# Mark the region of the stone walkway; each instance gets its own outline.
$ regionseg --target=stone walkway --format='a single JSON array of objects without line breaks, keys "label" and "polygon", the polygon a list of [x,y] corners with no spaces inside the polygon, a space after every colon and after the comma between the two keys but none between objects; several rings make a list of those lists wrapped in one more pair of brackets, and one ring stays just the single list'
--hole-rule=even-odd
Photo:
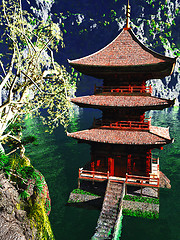
[{"label": "stone walkway", "polygon": [[119,217],[120,208],[124,193],[124,184],[112,182],[110,180],[107,185],[106,193],[105,196],[101,212],[98,220],[97,225],[95,232],[95,233],[91,239],[94,240],[99,240],[112,239],[112,238],[115,228],[116,223]]}]

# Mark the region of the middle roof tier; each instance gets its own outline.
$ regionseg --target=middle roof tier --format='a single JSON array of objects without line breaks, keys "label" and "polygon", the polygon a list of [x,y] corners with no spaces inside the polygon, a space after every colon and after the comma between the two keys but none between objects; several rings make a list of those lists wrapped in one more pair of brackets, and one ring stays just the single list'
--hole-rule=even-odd
[{"label": "middle roof tier", "polygon": [[151,110],[159,110],[173,106],[174,102],[174,100],[170,100],[149,96],[120,96],[94,95],[90,95],[92,96],[87,96],[72,98],[71,101],[72,102],[81,107],[92,108],[100,109],[111,108],[116,108],[120,109],[124,108],[133,109],[146,110],[144,111]]}]

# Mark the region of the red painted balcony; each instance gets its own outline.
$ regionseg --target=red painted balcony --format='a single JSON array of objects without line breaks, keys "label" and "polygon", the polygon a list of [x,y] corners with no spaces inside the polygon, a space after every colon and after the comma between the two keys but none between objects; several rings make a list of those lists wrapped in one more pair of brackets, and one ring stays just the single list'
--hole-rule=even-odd
[{"label": "red painted balcony", "polygon": [[159,178],[157,177],[146,177],[140,176],[130,175],[126,174],[126,179],[125,181],[126,185],[142,186],[143,187],[152,187],[159,188]]},{"label": "red painted balcony", "polygon": [[93,124],[93,128],[105,128],[116,129],[133,130],[149,130],[151,125],[151,120],[150,118],[148,119],[144,119],[144,121],[116,121],[118,122],[107,121],[100,119],[95,119]]},{"label": "red painted balcony", "polygon": [[131,94],[135,93],[140,94],[138,93],[142,94],[146,94],[146,93],[150,95],[152,94],[152,87],[150,86],[100,86],[100,87],[95,85],[94,92],[95,94],[106,93],[114,93],[127,94]]},{"label": "red painted balcony", "polygon": [[109,172],[103,172],[95,171],[85,170],[82,168],[80,168],[79,171],[79,179],[93,180],[102,181],[109,179]]},{"label": "red painted balcony", "polygon": [[109,180],[115,182],[125,182],[126,185],[132,185],[140,187],[150,187],[159,188],[159,177],[154,176],[148,177],[132,175],[126,174],[126,178],[124,178],[112,176],[109,175],[109,171],[105,172],[102,172],[85,170],[82,168],[80,168],[79,171],[79,180],[83,180],[102,181]]}]

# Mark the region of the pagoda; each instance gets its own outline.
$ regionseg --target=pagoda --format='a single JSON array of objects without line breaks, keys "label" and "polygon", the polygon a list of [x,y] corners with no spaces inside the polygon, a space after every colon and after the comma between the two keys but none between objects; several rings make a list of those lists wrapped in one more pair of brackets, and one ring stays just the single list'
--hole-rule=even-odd
[{"label": "pagoda", "polygon": [[152,79],[163,78],[170,75],[174,68],[177,59],[164,56],[153,51],[140,42],[133,32],[130,26],[130,7],[128,2],[126,25],[120,34],[110,43],[102,49],[92,54],[82,58],[73,60],[68,60],[69,64],[78,71],[86,75],[92,76],[96,78],[103,79],[103,86],[95,86],[94,95],[78,97],[71,99],[73,103],[81,107],[92,108],[98,109],[102,111],[102,117],[99,119],[95,119],[91,129],[68,133],[68,136],[77,139],[79,143],[88,143],[91,147],[91,161],[83,168],[79,168],[79,180],[85,180],[102,181],[109,178],[113,181],[121,181],[127,184],[134,184],[159,188],[159,159],[152,159],[152,149],[162,149],[164,145],[174,142],[169,136],[169,128],[153,126],[151,124],[151,119],[145,119],[145,112],[151,110],[161,110],[173,106],[175,100],[169,100],[151,96],[152,92],[152,87],[146,85],[146,81]]}]

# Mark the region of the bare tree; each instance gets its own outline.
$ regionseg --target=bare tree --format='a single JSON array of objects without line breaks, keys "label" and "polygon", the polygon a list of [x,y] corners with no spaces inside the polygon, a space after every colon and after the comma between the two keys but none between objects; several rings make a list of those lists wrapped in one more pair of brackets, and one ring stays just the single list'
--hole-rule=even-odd
[{"label": "bare tree", "polygon": [[58,51],[57,46],[60,42],[63,46],[63,40],[59,25],[54,23],[49,17],[47,21],[39,20],[32,14],[22,9],[21,0],[2,0],[2,7],[0,21],[3,31],[1,34],[1,43],[3,47],[3,51],[0,55],[0,65],[1,69],[0,76],[0,143],[10,138],[15,140],[21,142],[20,136],[17,136],[11,132],[9,126],[23,118],[24,115],[29,114],[35,114],[40,113],[39,109],[43,108],[47,109],[48,117],[43,119],[43,123],[50,125],[52,129],[60,123],[66,127],[69,117],[69,111],[70,107],[69,98],[72,93],[72,89],[75,89],[75,80],[66,70],[64,66],[61,66],[54,60],[53,51]]}]

